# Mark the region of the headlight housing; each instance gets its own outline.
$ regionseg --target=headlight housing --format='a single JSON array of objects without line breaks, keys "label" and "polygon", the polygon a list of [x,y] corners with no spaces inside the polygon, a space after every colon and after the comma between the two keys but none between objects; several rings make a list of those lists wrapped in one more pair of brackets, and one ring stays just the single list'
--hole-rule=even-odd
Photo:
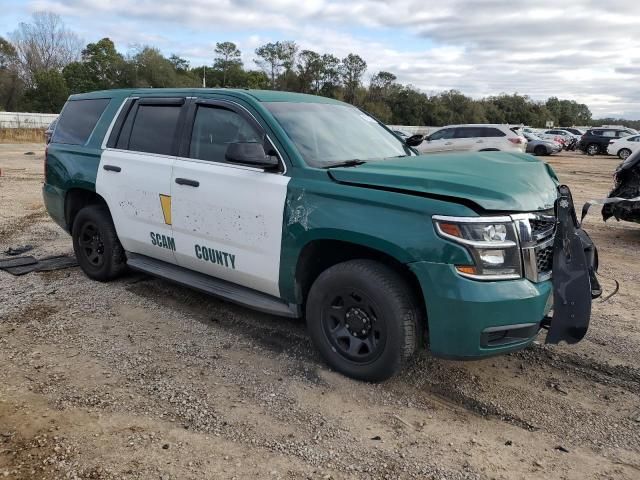
[{"label": "headlight housing", "polygon": [[505,280],[522,278],[521,256],[517,234],[513,220],[509,216],[493,217],[461,217],[439,216],[435,215],[433,219],[435,228],[439,236],[463,245],[468,250],[474,261],[474,265],[456,265],[456,269],[460,275],[477,280]]}]

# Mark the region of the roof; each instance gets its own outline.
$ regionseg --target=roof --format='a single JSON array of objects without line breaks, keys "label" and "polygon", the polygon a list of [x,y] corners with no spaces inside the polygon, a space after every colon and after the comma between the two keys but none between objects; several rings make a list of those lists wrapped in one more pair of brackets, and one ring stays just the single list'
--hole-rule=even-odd
[{"label": "roof", "polygon": [[250,98],[255,101],[262,102],[318,103],[322,103],[345,104],[335,99],[314,95],[282,91],[266,90],[236,89],[218,88],[138,88],[136,89],[117,89],[97,91],[72,95],[69,99],[76,100],[94,98],[101,98],[124,97],[139,95],[152,96],[170,96],[214,94],[227,94],[232,96]]}]

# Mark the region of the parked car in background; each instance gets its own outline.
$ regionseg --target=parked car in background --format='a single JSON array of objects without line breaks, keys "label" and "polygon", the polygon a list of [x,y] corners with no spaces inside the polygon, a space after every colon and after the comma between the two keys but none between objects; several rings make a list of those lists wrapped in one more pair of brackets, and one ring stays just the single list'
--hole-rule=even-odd
[{"label": "parked car in background", "polygon": [[595,128],[587,131],[581,138],[578,144],[578,148],[589,155],[606,154],[611,140],[623,138],[634,134],[635,133],[627,129],[615,128]]},{"label": "parked car in background", "polygon": [[468,124],[466,125],[454,125],[444,127],[425,137],[423,142],[416,147],[419,152],[425,153],[464,151],[501,151],[526,152],[526,139],[507,126],[496,124]]},{"label": "parked car in background", "polygon": [[527,139],[527,145],[526,152],[531,153],[537,156],[548,155],[560,152],[562,149],[562,145],[554,141],[550,140],[545,140],[534,134],[527,132],[523,132],[523,136]]},{"label": "parked car in background", "polygon": [[560,127],[560,130],[563,130],[568,132],[574,135],[574,136],[581,137],[585,132],[579,129],[572,127]]},{"label": "parked car in background", "polygon": [[58,118],[54,119],[48,126],[44,133],[45,133],[45,142],[47,145],[50,141],[58,121],[59,116]]},{"label": "parked car in background", "polygon": [[636,151],[640,150],[640,135],[633,135],[625,137],[618,139],[610,140],[607,149],[607,153],[611,155],[617,155],[620,159],[624,160],[630,155]]},{"label": "parked car in background", "polygon": [[550,140],[557,141],[563,145],[568,143],[576,136],[570,132],[565,130],[559,129],[550,129],[546,130],[539,134],[539,137],[545,140]]}]

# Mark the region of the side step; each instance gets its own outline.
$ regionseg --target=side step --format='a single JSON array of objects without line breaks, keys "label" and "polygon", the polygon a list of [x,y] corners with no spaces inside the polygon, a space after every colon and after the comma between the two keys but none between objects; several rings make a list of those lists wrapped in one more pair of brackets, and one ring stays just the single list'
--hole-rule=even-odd
[{"label": "side step", "polygon": [[206,275],[142,255],[127,252],[127,263],[130,268],[183,285],[226,300],[247,307],[266,313],[281,316],[296,318],[301,316],[300,310],[297,305],[289,304],[275,297],[213,277]]}]

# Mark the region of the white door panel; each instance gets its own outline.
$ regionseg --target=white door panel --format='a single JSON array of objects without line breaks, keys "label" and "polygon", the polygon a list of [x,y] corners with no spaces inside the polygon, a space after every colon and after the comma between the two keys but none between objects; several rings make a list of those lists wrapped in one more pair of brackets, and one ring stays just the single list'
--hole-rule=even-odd
[{"label": "white door panel", "polygon": [[[104,198],[110,210],[118,236],[125,250],[149,256],[175,264],[175,243],[170,224],[170,216],[166,218],[162,207],[161,196],[170,196],[171,182],[171,174],[174,158],[170,156],[110,149],[106,149],[102,154],[96,181],[96,192]],[[120,172],[108,171],[104,169],[105,165],[120,167]]]},{"label": "white door panel", "polygon": [[[289,178],[279,174],[267,173],[257,169],[198,160],[178,158],[175,162],[171,187],[172,191],[172,215],[173,233],[177,247],[176,260],[179,265],[269,294],[279,296],[280,257],[284,206]],[[174,183],[177,178],[191,179],[200,183],[197,187]]]}]

